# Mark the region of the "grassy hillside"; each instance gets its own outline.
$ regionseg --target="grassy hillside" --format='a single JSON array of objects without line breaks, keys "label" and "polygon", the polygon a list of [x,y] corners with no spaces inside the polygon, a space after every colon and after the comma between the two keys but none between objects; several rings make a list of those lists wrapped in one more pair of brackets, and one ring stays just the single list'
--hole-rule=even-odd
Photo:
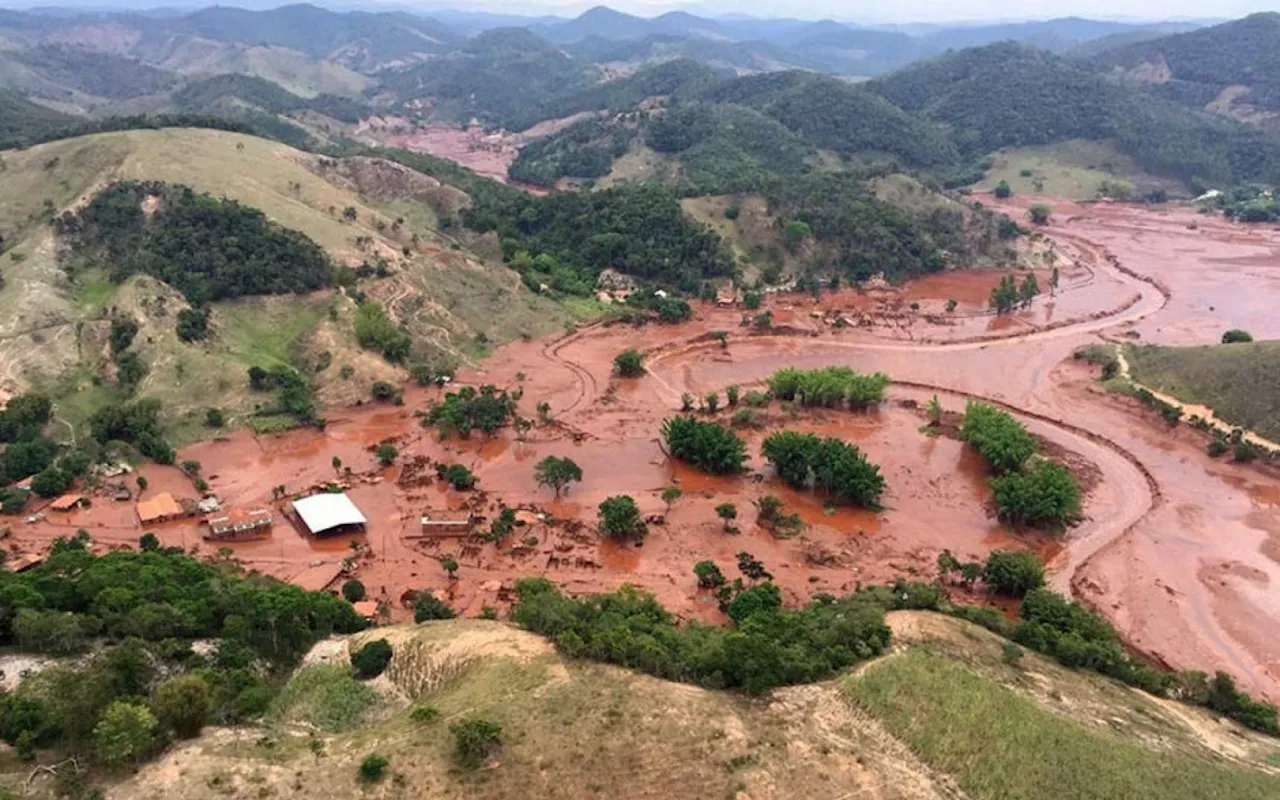
[{"label": "grassy hillside", "polygon": [[1255,431],[1271,440],[1280,440],[1280,342],[1254,342],[1184,348],[1153,346],[1131,348],[1126,352],[1133,378],[1139,382],[1193,404],[1208,406],[1223,420]]},{"label": "grassy hillside", "polygon": [[1100,185],[1105,181],[1123,180],[1132,185],[1136,197],[1161,188],[1172,195],[1182,190],[1177,182],[1148,174],[1131,156],[1121,152],[1110,142],[1074,139],[1046,145],[1004,148],[991,155],[991,168],[975,188],[991,191],[1002,182],[1006,182],[1016,195],[1032,193],[1077,200],[1096,199]]},{"label": "grassy hillside", "polygon": [[[978,797],[1148,798],[1273,796],[1280,779],[1262,771],[1275,745],[1255,735],[1220,728],[1208,716],[1159,704],[1105,680],[1069,672],[1028,653],[1015,668],[1006,664],[996,638],[965,623],[925,613],[897,612],[888,617],[897,638],[913,650],[866,665],[851,679],[778,690],[760,700],[658,680],[621,669],[558,656],[546,640],[495,621],[458,620],[364,631],[344,644],[322,644],[276,702],[263,729],[207,733],[113,787],[112,795],[133,800],[177,796],[201,800],[253,792],[280,798],[345,798],[358,791],[357,766],[374,752],[388,758],[387,777],[362,791],[432,798],[469,797],[826,798],[848,795],[889,798],[955,798],[958,784]],[[934,751],[914,748],[919,729],[901,725],[903,712],[928,723],[917,700],[927,691],[941,710],[972,707],[987,722],[993,696],[1012,709],[1012,717],[954,740],[965,752],[976,742],[992,742],[989,757],[1019,771],[1060,781],[1049,794],[1018,794],[1027,783],[990,782],[1006,792],[977,791],[979,772],[966,763],[933,761]],[[476,716],[501,725],[501,746],[488,767],[468,771],[453,764],[451,724]],[[316,656],[345,664],[349,648],[377,638],[387,638],[395,654],[373,698]],[[1111,745],[1081,774],[1063,772],[1062,748],[1082,739]],[[1170,768],[1130,794],[1107,793],[1133,785],[1132,777],[1114,771],[1135,766]],[[873,703],[889,681],[906,711]],[[1011,721],[1030,720],[1033,737],[1006,740]],[[955,682],[948,693],[928,670],[937,659]],[[1159,793],[1175,775],[1191,793]],[[412,708],[436,709],[429,722],[414,721]],[[1220,794],[1196,793],[1213,780]]]},{"label": "grassy hillside", "polygon": [[[259,209],[280,225],[301,232],[320,245],[335,264],[354,266],[380,258],[388,263],[388,277],[362,280],[357,287],[407,326],[414,339],[414,358],[441,364],[469,358],[479,333],[495,344],[523,334],[534,335],[561,327],[566,316],[560,306],[527,293],[512,272],[458,249],[430,227],[435,215],[410,192],[402,199],[386,192],[362,198],[360,182],[318,174],[318,157],[273,142],[243,135],[194,128],[97,134],[3,153],[6,183],[16,190],[0,208],[0,228],[10,249],[0,260],[5,286],[0,291],[0,386],[9,391],[36,385],[52,392],[69,422],[78,423],[111,394],[111,383],[95,379],[103,372],[108,309],[127,309],[142,326],[135,346],[149,370],[137,393],[163,399],[168,423],[180,425],[179,440],[195,435],[202,410],[212,404],[226,409],[233,419],[253,409],[245,384],[245,368],[286,363],[305,368],[329,358],[333,366],[310,375],[321,402],[344,403],[367,396],[371,381],[404,376],[377,354],[357,348],[353,339],[354,304],[330,291],[213,303],[211,323],[216,335],[205,343],[182,343],[174,332],[174,314],[186,304],[172,289],[149,279],[135,278],[118,285],[105,280],[103,271],[80,271],[70,280],[56,255],[53,233],[44,222],[53,214],[117,179],[154,180],[183,185]],[[349,379],[339,377],[343,365],[355,370]],[[420,217],[405,213],[421,204]],[[356,218],[343,218],[347,207]]]}]

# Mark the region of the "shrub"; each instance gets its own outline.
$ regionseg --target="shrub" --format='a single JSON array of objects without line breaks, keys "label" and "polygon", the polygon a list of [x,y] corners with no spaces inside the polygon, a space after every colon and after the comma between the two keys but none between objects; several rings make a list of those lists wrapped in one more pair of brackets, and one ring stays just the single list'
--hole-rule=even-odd
[{"label": "shrub", "polygon": [[384,467],[389,466],[394,463],[399,454],[398,448],[389,443],[381,443],[376,450],[376,457],[379,463]]},{"label": "shrub", "polygon": [[645,372],[641,354],[634,349],[628,349],[617,355],[614,359],[614,368],[620,376],[626,378],[634,378],[642,376]]},{"label": "shrub", "polygon": [[222,428],[225,424],[225,418],[224,414],[220,409],[214,408],[206,409],[205,422],[206,427],[213,428]]},{"label": "shrub", "polygon": [[727,531],[731,530],[731,524],[733,520],[737,518],[737,509],[735,504],[729,502],[725,502],[716,506],[715,510],[717,515],[722,519],[724,529]]},{"label": "shrub", "polygon": [[359,768],[359,777],[361,781],[370,783],[382,780],[385,775],[385,772],[390,763],[388,758],[384,756],[376,754],[369,754],[362,762]]},{"label": "shrub", "polygon": [[644,537],[646,529],[638,508],[633,498],[623,495],[609,497],[600,503],[598,511],[600,530],[604,535],[617,539],[640,539]]},{"label": "shrub", "polygon": [[366,679],[377,677],[384,671],[392,658],[393,652],[391,645],[384,639],[377,639],[366,644],[349,656],[357,678]]},{"label": "shrub", "polygon": [[1260,451],[1258,447],[1247,441],[1241,440],[1233,444],[1233,461],[1240,463],[1248,463],[1254,461],[1258,456]]},{"label": "shrub", "polygon": [[744,306],[750,310],[755,310],[760,307],[762,298],[758,291],[750,290],[744,292],[743,297]]},{"label": "shrub", "polygon": [[480,717],[471,717],[452,724],[449,729],[454,738],[454,758],[457,764],[466,769],[477,769],[492,757],[500,745],[502,729],[498,723]]},{"label": "shrub", "polygon": [[454,489],[462,491],[469,490],[474,487],[478,479],[465,465],[455,464],[438,464],[436,469],[438,477],[449,483]]},{"label": "shrub", "polygon": [[1009,198],[1012,194],[1012,190],[1007,181],[1001,180],[994,189],[994,196],[1001,199]]},{"label": "shrub", "polygon": [[440,710],[432,706],[415,706],[411,712],[410,717],[412,721],[421,724],[427,724],[436,720],[440,715]]},{"label": "shrub", "polygon": [[119,766],[128,762],[136,761],[148,753],[155,744],[155,730],[158,723],[154,715],[141,703],[123,700],[116,700],[107,705],[93,731],[98,757],[109,766]]},{"label": "shrub", "polygon": [[1239,343],[1248,343],[1253,341],[1253,338],[1249,332],[1239,329],[1232,329],[1225,332],[1222,336],[1221,341],[1224,344]]},{"label": "shrub", "polygon": [[736,623],[740,625],[752,616],[759,613],[776,611],[782,607],[781,596],[779,588],[771,582],[764,582],[740,592],[730,603],[727,610],[728,615]]},{"label": "shrub", "polygon": [[1051,218],[1052,210],[1050,206],[1043,204],[1033,204],[1028,211],[1028,217],[1034,224],[1041,225],[1047,224]]},{"label": "shrub", "polygon": [[1024,551],[1006,551],[994,550],[989,554],[983,572],[983,579],[989,588],[996,592],[1013,596],[1022,596],[1044,584],[1044,567],[1040,560],[1032,553]]},{"label": "shrub", "polygon": [[183,674],[168,678],[156,685],[152,705],[156,716],[162,724],[171,729],[181,738],[191,738],[199,734],[212,710],[214,700],[211,686],[204,678],[196,674]]},{"label": "shrub", "polygon": [[1040,461],[1026,469],[991,478],[990,482],[999,517],[1015,525],[1044,526],[1064,526],[1079,516],[1081,505],[1079,488],[1073,476],[1064,466],[1051,461]]},{"label": "shrub", "polygon": [[354,579],[350,579],[343,583],[341,590],[342,595],[348,602],[355,603],[364,600],[366,596],[366,588],[361,581]]},{"label": "shrub", "polygon": [[414,623],[419,623],[430,620],[453,619],[457,614],[443,601],[438,599],[431,593],[427,591],[419,591],[414,600]]},{"label": "shrub", "polygon": [[739,471],[746,462],[745,443],[728,428],[717,423],[699,421],[692,417],[673,417],[664,421],[662,431],[667,448],[673,457],[688,462],[702,471],[714,474],[726,474]]},{"label": "shrub", "polygon": [[375,400],[384,401],[390,400],[394,398],[396,394],[396,388],[389,382],[379,380],[372,383],[371,394]]}]

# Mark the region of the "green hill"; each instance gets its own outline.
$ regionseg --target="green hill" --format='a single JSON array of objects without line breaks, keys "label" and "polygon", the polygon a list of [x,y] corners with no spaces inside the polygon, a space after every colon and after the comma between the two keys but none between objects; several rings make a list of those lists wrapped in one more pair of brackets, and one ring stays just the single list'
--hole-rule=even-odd
[{"label": "green hill", "polygon": [[[147,276],[108,278],[116,259],[83,259],[68,279],[48,217],[116,180],[160,181],[231,199],[316,243],[334,265],[368,270],[353,287],[384,307],[392,320],[405,326],[413,341],[408,365],[420,361],[440,368],[470,358],[479,334],[493,343],[561,328],[567,315],[556,303],[529,294],[510,270],[460,248],[436,230],[436,210],[455,216],[467,196],[398,165],[377,159],[328,160],[259,138],[216,130],[166,129],[96,134],[2,153],[6,186],[13,192],[0,215],[7,253],[0,255],[0,369],[6,391],[40,388],[54,396],[61,416],[77,424],[118,393],[112,364],[103,354],[113,309],[130,314],[140,327],[133,348],[148,371],[131,396],[156,397],[164,403],[164,419],[181,441],[198,435],[204,407],[222,407],[235,424],[244,424],[261,397],[249,393],[244,374],[249,366],[291,366],[306,375],[320,404],[347,403],[367,397],[373,379],[404,380],[403,367],[386,362],[379,353],[358,348],[354,334],[355,303],[334,291],[219,300],[210,304],[212,335],[205,341],[182,342],[175,331],[175,313],[189,304],[174,288]],[[373,274],[377,263],[385,263],[384,277]]]},{"label": "green hill", "polygon": [[1188,181],[1193,178],[1225,184],[1251,181],[1280,182],[1280,139],[1250,127],[1187,110],[1134,89],[1109,82],[1060,57],[1009,42],[961,51],[920,63],[868,84],[868,88],[904,109],[949,126],[961,151],[976,156],[999,148],[1052,143],[1068,139],[1115,140],[1118,147],[1150,171]]},{"label": "green hill", "polygon": [[0,147],[5,147],[67,126],[75,121],[74,117],[32,102],[21,95],[10,91],[0,90]]},{"label": "green hill", "polygon": [[1252,430],[1273,441],[1280,441],[1280,342],[1268,341],[1194,347],[1143,346],[1129,349],[1127,353],[1133,378],[1139,382],[1189,403],[1210,407],[1221,420]]}]

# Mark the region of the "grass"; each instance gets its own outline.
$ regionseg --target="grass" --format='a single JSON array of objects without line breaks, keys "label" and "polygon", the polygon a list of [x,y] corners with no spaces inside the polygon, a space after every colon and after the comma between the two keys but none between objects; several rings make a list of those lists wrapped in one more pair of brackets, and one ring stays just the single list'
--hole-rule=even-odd
[{"label": "grass", "polygon": [[1280,341],[1190,347],[1143,346],[1126,349],[1132,377],[1138,382],[1192,404],[1207,406],[1223,421],[1252,430],[1269,439],[1280,440]]},{"label": "grass", "polygon": [[118,286],[110,281],[104,269],[91,268],[79,273],[75,279],[76,286],[73,295],[73,301],[85,316],[93,317],[101,315],[108,306]]},{"label": "grass", "polygon": [[379,703],[380,697],[376,691],[355,679],[347,666],[333,665],[321,665],[300,669],[273,701],[268,716],[277,721],[295,722],[302,721],[308,722],[325,731],[333,733],[351,730],[361,723],[366,713]]},{"label": "grass", "polygon": [[[1007,181],[1015,194],[1039,194],[1071,200],[1096,199],[1098,186],[1104,180],[1119,178],[1132,182],[1138,194],[1157,188],[1163,188],[1172,193],[1185,194],[1185,190],[1176,183],[1148,175],[1129,157],[1121,153],[1108,143],[1088,140],[1070,140],[1054,144],[1006,149],[993,154],[993,165],[984,179],[975,188],[991,190],[1002,180]],[[1023,175],[1023,171],[1030,171],[1031,175]]]},{"label": "grass", "polygon": [[846,682],[846,694],[877,718],[930,766],[953,776],[970,796],[984,800],[1029,800],[1052,797],[1056,800],[1094,800],[1098,798],[1159,799],[1229,798],[1245,800],[1280,797],[1280,778],[1200,758],[1157,752],[1046,710],[1024,696],[984,678],[964,667],[918,647],[869,667],[865,673]]},{"label": "grass", "polygon": [[222,340],[230,349],[233,358],[247,367],[255,365],[266,367],[291,364],[292,347],[299,338],[316,327],[327,315],[328,299],[287,298],[247,299],[219,304],[216,312],[222,327],[220,333]]}]

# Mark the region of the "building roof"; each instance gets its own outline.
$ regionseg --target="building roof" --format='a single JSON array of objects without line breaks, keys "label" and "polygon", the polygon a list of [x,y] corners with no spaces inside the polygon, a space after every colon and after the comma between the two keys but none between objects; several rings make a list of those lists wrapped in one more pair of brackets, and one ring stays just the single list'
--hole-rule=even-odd
[{"label": "building roof", "polygon": [[52,510],[59,511],[72,510],[86,499],[83,495],[75,494],[66,494],[59,497],[52,502],[50,506]]},{"label": "building roof", "polygon": [[422,514],[421,520],[422,524],[435,523],[439,524],[458,523],[472,523],[474,516],[471,511],[465,509],[461,510],[427,509]]},{"label": "building roof", "polygon": [[271,511],[266,509],[254,509],[250,510],[234,509],[228,512],[209,517],[207,522],[213,531],[222,531],[247,528],[264,527],[271,524],[272,516]]},{"label": "building roof", "polygon": [[321,591],[331,586],[340,576],[343,570],[343,566],[341,562],[335,563],[324,563],[309,567],[301,572],[291,577],[288,581],[307,591]]},{"label": "building roof", "polygon": [[370,618],[378,615],[378,605],[376,601],[359,601],[352,604],[354,610],[356,614],[364,618]]},{"label": "building roof", "polygon": [[139,519],[144,523],[182,516],[185,512],[170,493],[165,492],[158,494],[149,500],[141,501],[137,504],[137,511]]},{"label": "building roof", "polygon": [[345,493],[321,493],[292,502],[293,508],[311,533],[318,533],[335,528],[350,525],[364,525],[368,521]]},{"label": "building roof", "polygon": [[45,559],[43,555],[33,553],[20,556],[12,561],[9,565],[10,569],[14,572],[21,572],[43,563]]}]

